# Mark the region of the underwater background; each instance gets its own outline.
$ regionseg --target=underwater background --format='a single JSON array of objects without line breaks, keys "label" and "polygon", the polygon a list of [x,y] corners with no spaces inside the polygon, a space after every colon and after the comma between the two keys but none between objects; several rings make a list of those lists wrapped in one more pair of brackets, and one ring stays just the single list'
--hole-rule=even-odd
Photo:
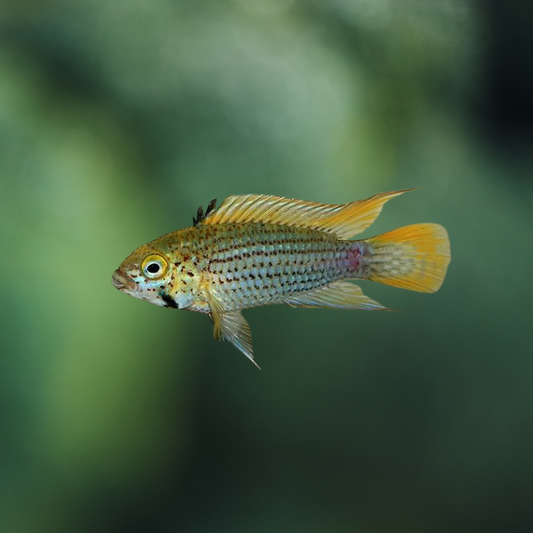
[{"label": "underwater background", "polygon": [[[533,245],[533,60],[532,3],[527,1],[419,0],[0,0],[0,529],[3,533],[138,532],[245,533],[524,532],[533,530]],[[138,246],[168,232],[190,225],[199,205],[234,194],[272,194],[325,203],[346,203],[387,190],[420,188],[390,202],[363,238],[419,221],[441,223],[449,232],[453,259],[441,291],[428,296],[362,281],[364,293],[400,313],[367,313],[268,306],[243,312],[252,327],[257,369],[230,344],[215,342],[207,316],[159,308],[120,294],[111,284],[112,271]]]}]

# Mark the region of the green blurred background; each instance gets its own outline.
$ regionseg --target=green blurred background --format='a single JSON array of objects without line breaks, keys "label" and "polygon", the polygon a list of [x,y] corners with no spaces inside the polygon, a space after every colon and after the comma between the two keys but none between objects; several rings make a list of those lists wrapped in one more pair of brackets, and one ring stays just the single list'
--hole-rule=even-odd
[{"label": "green blurred background", "polygon": [[[0,499],[1,533],[96,532],[364,532],[533,532],[533,293],[532,284],[533,70],[532,3],[528,1],[398,0],[0,0]],[[367,313],[266,307],[247,311],[260,372],[232,346],[214,341],[207,316],[155,307],[119,293],[111,286],[111,273],[134,248],[165,233],[189,225],[199,205],[234,194],[265,193],[339,204],[383,191],[410,187],[421,189],[390,202],[367,236],[415,222],[439,222],[449,230],[453,258],[443,289],[431,297],[363,282],[365,293],[401,313]]]}]

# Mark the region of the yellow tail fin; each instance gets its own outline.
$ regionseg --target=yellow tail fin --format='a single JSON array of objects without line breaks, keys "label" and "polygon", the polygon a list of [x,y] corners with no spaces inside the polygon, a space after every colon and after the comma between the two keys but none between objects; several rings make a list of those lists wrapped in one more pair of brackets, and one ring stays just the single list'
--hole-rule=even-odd
[{"label": "yellow tail fin", "polygon": [[421,292],[436,292],[442,285],[451,259],[448,235],[445,229],[441,225],[428,223],[406,226],[369,239],[365,241],[370,247],[369,263],[370,267],[369,279],[393,286]]}]

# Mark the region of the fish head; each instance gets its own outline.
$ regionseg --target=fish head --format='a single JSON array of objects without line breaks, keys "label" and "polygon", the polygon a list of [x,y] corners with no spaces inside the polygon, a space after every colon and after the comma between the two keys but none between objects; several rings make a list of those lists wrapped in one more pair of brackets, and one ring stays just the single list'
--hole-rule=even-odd
[{"label": "fish head", "polygon": [[167,292],[170,279],[170,259],[162,252],[152,248],[148,245],[144,245],[136,250],[122,262],[118,269],[112,275],[112,285],[122,292],[160,306],[170,307],[174,306]]}]

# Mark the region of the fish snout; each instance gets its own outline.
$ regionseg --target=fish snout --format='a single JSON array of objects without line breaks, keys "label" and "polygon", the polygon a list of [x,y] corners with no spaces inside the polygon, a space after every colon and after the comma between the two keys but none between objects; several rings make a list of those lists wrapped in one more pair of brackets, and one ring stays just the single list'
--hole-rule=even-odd
[{"label": "fish snout", "polygon": [[129,290],[133,290],[135,285],[133,281],[119,270],[115,270],[112,276],[112,282],[113,286],[119,290],[123,290],[125,289]]}]

